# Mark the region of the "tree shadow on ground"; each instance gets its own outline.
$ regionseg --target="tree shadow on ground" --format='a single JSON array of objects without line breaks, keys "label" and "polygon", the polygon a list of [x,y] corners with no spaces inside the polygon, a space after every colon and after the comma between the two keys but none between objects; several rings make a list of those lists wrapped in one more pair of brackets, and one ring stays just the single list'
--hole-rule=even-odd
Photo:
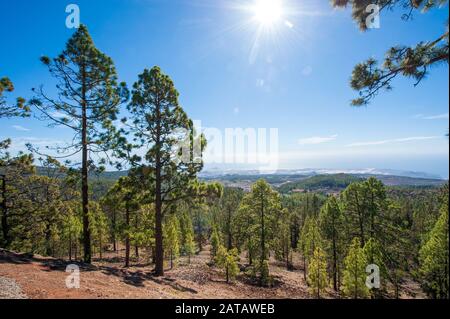
[{"label": "tree shadow on ground", "polygon": [[191,293],[195,294],[199,293],[196,290],[188,287],[186,287],[180,284],[174,279],[166,277],[157,277],[154,275],[154,271],[146,272],[141,270],[135,271],[131,271],[127,269],[123,268],[119,268],[104,266],[99,266],[99,270],[100,268],[104,274],[116,276],[122,279],[124,283],[138,287],[144,287],[145,281],[152,281],[160,285],[166,285],[178,291]]},{"label": "tree shadow on ground", "polygon": [[0,263],[5,263],[5,264],[9,263],[16,264],[28,264],[32,262],[33,255],[28,253],[20,254],[11,252],[6,250],[0,249]]},{"label": "tree shadow on ground", "polygon": [[170,278],[164,277],[160,277],[150,276],[152,277],[148,277],[148,279],[158,284],[165,285],[167,285],[176,290],[183,292],[187,292],[195,294],[199,293],[194,289],[187,287],[183,286],[175,281],[175,280]]},{"label": "tree shadow on ground", "polygon": [[[133,271],[126,268],[116,267],[101,265],[97,266],[76,261],[68,261],[60,259],[48,258],[28,253],[16,253],[0,249],[0,263],[23,264],[39,263],[44,267],[42,271],[48,272],[57,271],[66,272],[67,266],[70,265],[77,265],[82,272],[96,271],[100,271],[107,275],[119,277],[124,283],[137,287],[144,287],[145,281],[152,281],[161,285],[166,285],[178,291],[196,294],[199,293],[194,289],[181,285],[174,279],[166,277],[156,277],[153,271],[147,272],[141,270]],[[151,265],[150,263],[147,264],[133,265],[137,267],[145,267]],[[116,260],[116,257],[103,259],[103,261],[112,261]]]}]

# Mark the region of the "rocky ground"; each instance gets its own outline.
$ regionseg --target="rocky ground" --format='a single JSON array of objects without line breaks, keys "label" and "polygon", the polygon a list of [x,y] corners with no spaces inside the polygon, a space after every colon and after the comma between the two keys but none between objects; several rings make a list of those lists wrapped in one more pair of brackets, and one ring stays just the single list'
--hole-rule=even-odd
[{"label": "rocky ground", "polygon": [[5,277],[0,277],[0,299],[27,299],[27,297],[22,291],[21,287],[16,283],[14,279],[10,279]]}]

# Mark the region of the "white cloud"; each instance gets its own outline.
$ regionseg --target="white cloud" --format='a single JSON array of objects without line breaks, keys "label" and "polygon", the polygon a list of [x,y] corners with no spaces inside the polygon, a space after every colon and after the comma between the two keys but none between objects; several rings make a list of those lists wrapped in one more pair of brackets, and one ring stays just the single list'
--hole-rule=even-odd
[{"label": "white cloud", "polygon": [[18,138],[12,138],[13,144],[22,145],[26,145],[24,144],[30,143],[41,146],[52,146],[57,144],[64,143],[64,141],[58,139],[50,138],[29,137],[20,137]]},{"label": "white cloud", "polygon": [[[11,146],[8,150],[14,153],[21,151],[27,151],[27,147],[26,146],[27,144],[31,144],[42,149],[48,146],[50,147],[54,147],[60,145],[65,145],[65,141],[61,140],[50,138],[26,137],[15,137],[11,138]],[[4,138],[0,138],[0,139],[0,140]]]},{"label": "white cloud", "polygon": [[58,118],[57,119],[66,117],[67,115],[62,112],[58,111],[53,111],[55,112],[50,112],[49,115],[54,118]]},{"label": "white cloud", "polygon": [[428,120],[434,120],[445,119],[449,119],[449,113],[445,113],[443,114],[431,115],[427,116],[423,114],[417,114],[413,117],[417,119]]},{"label": "white cloud", "polygon": [[13,128],[18,131],[22,131],[26,132],[31,130],[29,129],[19,125],[12,125],[12,129]]},{"label": "white cloud", "polygon": [[358,142],[345,145],[348,147],[373,146],[376,145],[380,145],[396,143],[401,143],[415,141],[438,139],[442,138],[442,136],[418,136],[416,137],[410,137],[394,139],[381,140],[377,141]]},{"label": "white cloud", "polygon": [[338,135],[336,134],[334,135],[333,135],[325,137],[319,137],[319,136],[304,138],[299,139],[298,142],[301,145],[309,145],[320,144],[333,141],[337,139]]},{"label": "white cloud", "polygon": [[294,24],[291,22],[287,20],[286,19],[285,24],[286,26],[291,29],[294,27]]}]

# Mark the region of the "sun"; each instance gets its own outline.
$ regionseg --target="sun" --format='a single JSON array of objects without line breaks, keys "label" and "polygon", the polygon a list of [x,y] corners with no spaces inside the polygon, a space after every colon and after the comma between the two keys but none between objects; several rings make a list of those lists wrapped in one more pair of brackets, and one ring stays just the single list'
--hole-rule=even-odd
[{"label": "sun", "polygon": [[282,15],[283,11],[281,0],[255,0],[255,4],[251,7],[254,14],[254,19],[260,24],[264,26],[271,26],[280,20]]}]

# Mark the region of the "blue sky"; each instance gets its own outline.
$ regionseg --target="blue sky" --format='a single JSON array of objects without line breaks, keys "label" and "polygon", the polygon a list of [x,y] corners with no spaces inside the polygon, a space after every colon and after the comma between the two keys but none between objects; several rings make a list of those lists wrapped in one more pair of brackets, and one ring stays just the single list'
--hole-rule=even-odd
[{"label": "blue sky", "polygon": [[[143,69],[158,65],[172,77],[180,94],[180,101],[191,118],[202,122],[202,127],[227,128],[279,128],[280,168],[386,168],[421,171],[448,177],[449,141],[445,135],[448,131],[448,64],[433,68],[429,77],[416,87],[411,79],[396,79],[393,91],[381,94],[367,107],[358,108],[350,107],[350,100],[356,96],[348,84],[353,66],[369,57],[381,58],[389,47],[396,44],[413,45],[422,40],[436,39],[444,30],[448,7],[425,14],[415,14],[413,22],[402,21],[400,10],[383,14],[380,21],[382,27],[361,33],[352,20],[350,10],[333,10],[327,1],[304,1],[284,0],[285,12],[272,31],[264,31],[259,38],[259,46],[253,48],[258,25],[250,21],[255,13],[236,7],[250,1],[200,0],[117,0],[73,1],[17,1],[0,3],[0,23],[3,31],[0,55],[0,76],[9,76],[16,86],[15,96],[31,97],[31,88],[43,84],[48,91],[53,91],[48,73],[38,60],[41,55],[55,56],[60,52],[73,31],[65,27],[65,6],[74,2],[80,6],[82,23],[87,25],[97,46],[114,59],[120,79],[131,85]],[[47,129],[44,122],[32,118],[1,120],[0,138],[13,137],[13,150],[20,149],[25,142],[46,145],[71,138],[71,131],[60,128]]]}]

